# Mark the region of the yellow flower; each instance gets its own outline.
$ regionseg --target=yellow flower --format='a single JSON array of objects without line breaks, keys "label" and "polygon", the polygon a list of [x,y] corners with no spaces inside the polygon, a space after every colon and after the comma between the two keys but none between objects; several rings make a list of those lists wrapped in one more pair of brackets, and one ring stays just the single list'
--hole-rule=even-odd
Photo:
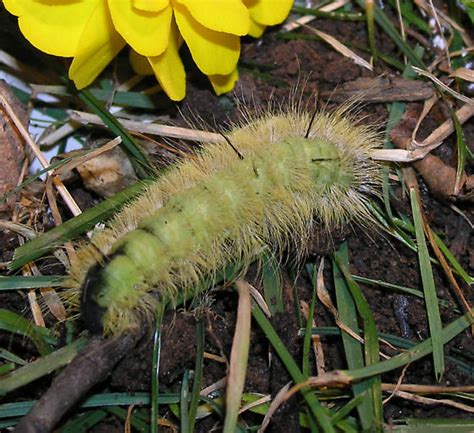
[{"label": "yellow flower", "polygon": [[237,63],[240,53],[240,36],[247,35],[259,37],[267,25],[274,25],[283,21],[289,12],[293,0],[2,0],[9,12],[19,17],[19,26],[25,37],[35,46],[46,53],[66,57],[74,57],[68,74],[78,88],[83,88],[92,82],[106,66],[127,44],[132,48],[131,55],[132,66],[140,73],[153,72],[166,93],[172,100],[181,100],[185,94],[185,70],[179,55],[179,49],[184,39],[198,68],[209,77],[211,83],[218,94],[231,90],[237,78]]}]

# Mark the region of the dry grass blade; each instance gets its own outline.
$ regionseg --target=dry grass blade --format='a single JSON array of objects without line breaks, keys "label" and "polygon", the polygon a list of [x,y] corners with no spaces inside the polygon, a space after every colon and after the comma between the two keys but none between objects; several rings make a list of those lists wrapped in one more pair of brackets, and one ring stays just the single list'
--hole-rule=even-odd
[{"label": "dry grass blade", "polygon": [[[307,24],[315,19],[317,17],[310,15],[306,15],[301,17],[282,26],[281,30],[285,32],[292,31],[298,28]],[[340,8],[344,6],[350,2],[350,0],[336,0],[338,1],[331,2],[318,9],[323,12],[331,12]]]},{"label": "dry grass blade", "polygon": [[0,50],[0,63],[3,64],[9,68],[27,81],[30,82],[34,82],[40,80],[45,83],[51,83],[52,81],[50,75],[44,74],[36,68],[34,68],[30,65],[27,65],[3,50]]},{"label": "dry grass blade", "polygon": [[424,228],[429,240],[431,246],[447,278],[451,285],[457,299],[460,304],[462,305],[464,312],[470,314],[474,322],[474,312],[466,298],[461,288],[457,282],[454,276],[453,272],[446,259],[445,256],[440,249],[436,241],[434,233],[428,223],[424,220]]},{"label": "dry grass blade", "polygon": [[34,289],[28,291],[28,300],[35,325],[43,328],[46,326],[45,323],[41,309],[41,308],[38,303],[36,293]]},{"label": "dry grass blade", "polygon": [[269,407],[267,412],[261,425],[257,433],[264,433],[268,426],[272,417],[277,410],[287,399],[288,392],[292,383],[290,382],[278,391]]},{"label": "dry grass blade", "polygon": [[[420,148],[423,147],[427,147],[430,151],[442,144],[443,140],[447,138],[451,134],[455,131],[454,125],[451,118],[445,121],[428,136],[423,142],[419,143],[414,143],[415,146]],[[474,115],[474,102],[472,99],[470,102],[464,105],[456,111],[456,115],[461,125],[463,124],[468,120]]]},{"label": "dry grass blade", "polygon": [[418,75],[423,76],[428,78],[432,81],[437,85],[457,99],[466,103],[467,104],[474,104],[474,100],[459,93],[452,89],[440,80],[435,76],[429,72],[415,66],[412,66],[413,69]]},{"label": "dry grass blade", "polygon": [[412,133],[412,142],[416,144],[416,136],[419,128],[421,124],[433,107],[439,99],[438,95],[434,93],[430,99],[425,101],[423,105],[423,109],[418,119],[415,127]]},{"label": "dry grass blade", "polygon": [[132,427],[131,422],[133,414],[133,411],[135,407],[135,405],[131,404],[127,409],[127,414],[125,422],[124,431],[126,433],[132,433]]},{"label": "dry grass blade", "polygon": [[441,394],[450,393],[448,394],[457,393],[474,393],[474,385],[458,386],[451,387],[451,386],[424,385],[410,384],[397,384],[381,383],[382,390],[387,391],[399,390],[413,393],[422,394]]},{"label": "dry grass blade", "polygon": [[461,403],[452,400],[444,399],[435,399],[421,396],[398,390],[392,390],[393,394],[403,399],[427,405],[438,405],[442,404],[470,413],[474,413],[474,407]]},{"label": "dry grass blade", "polygon": [[241,414],[247,411],[271,401],[271,395],[265,395],[260,398],[254,401],[249,403],[244,406],[239,410],[239,414]]},{"label": "dry grass blade", "polygon": [[[325,362],[324,351],[320,335],[312,335],[311,338],[313,346],[313,350],[316,363],[316,370],[318,375],[326,372],[325,366]],[[309,306],[305,301],[300,301],[300,305],[302,314],[305,320],[308,320]],[[312,323],[312,328],[316,328],[316,323],[313,318]]]},{"label": "dry grass blade", "polygon": [[60,321],[64,321],[67,317],[67,313],[63,303],[62,303],[61,299],[56,290],[51,287],[47,287],[43,288],[40,288],[40,292],[42,296],[44,302],[48,308],[56,318]]},{"label": "dry grass blade", "polygon": [[78,129],[83,125],[79,122],[74,121],[70,119],[70,120],[65,123],[61,126],[50,133],[45,135],[43,134],[39,137],[38,141],[40,145],[50,146],[56,143],[60,140],[68,136],[72,133]]},{"label": "dry grass blade", "polygon": [[[175,127],[166,125],[150,124],[145,124],[142,122],[119,119],[124,128],[129,131],[166,137],[175,138],[210,143],[225,143],[225,140],[222,135],[214,133],[179,127]],[[76,121],[87,124],[100,125],[104,125],[103,121],[96,115],[84,112],[76,111],[70,111],[71,118]]]},{"label": "dry grass blade", "polygon": [[[10,117],[23,138],[44,168],[48,167],[49,165],[43,154],[37,145],[33,140],[5,97],[4,95],[0,95],[0,102],[5,111],[7,112]],[[54,176],[53,179],[53,183],[70,210],[74,216],[81,214],[81,210],[61,181],[58,177]]]},{"label": "dry grass blade", "polygon": [[261,293],[254,287],[250,285],[250,293],[255,302],[258,304],[267,318],[270,318],[272,314],[269,307]]},{"label": "dry grass blade", "polygon": [[466,81],[473,82],[474,82],[474,71],[464,67],[460,67],[452,72],[449,76],[453,78],[458,78]]},{"label": "dry grass blade", "polygon": [[[406,364],[403,368],[401,373],[393,389],[393,391],[398,391],[404,379],[407,369],[409,368],[410,364]],[[385,405],[395,396],[394,392],[391,392],[391,393],[387,398],[383,400],[382,404]],[[382,392],[382,384],[380,384],[380,389]]]},{"label": "dry grass blade", "polygon": [[302,26],[306,25],[316,19],[316,17],[311,15],[306,15],[297,19],[286,24],[282,27],[282,31],[292,31],[297,29]]},{"label": "dry grass blade", "polygon": [[[69,135],[81,127],[82,123],[70,119],[61,126],[45,136],[41,136],[38,140],[40,144],[45,145],[51,145],[57,142],[63,138]],[[144,76],[140,76],[136,75],[131,78],[127,81],[116,88],[116,91],[126,91],[130,90],[141,81],[144,79]],[[111,106],[109,110],[111,114],[116,114],[124,109],[120,106]],[[44,92],[49,93],[46,88]]]},{"label": "dry grass blade", "polygon": [[242,280],[237,280],[235,284],[239,294],[239,298],[237,314],[237,318],[231,352],[229,372],[227,381],[226,398],[226,414],[223,429],[224,433],[232,433],[236,430],[237,421],[246,374],[250,341],[251,319],[251,306],[250,285],[246,282]]},{"label": "dry grass blade", "polygon": [[446,59],[449,65],[450,63],[451,65],[451,59],[449,51],[449,44],[444,35],[444,29],[441,23],[439,18],[438,9],[434,7],[433,0],[428,0],[431,11],[431,13],[436,23],[438,34],[442,41],[442,45],[444,49]]},{"label": "dry grass blade", "polygon": [[[399,162],[412,162],[422,159],[432,151],[441,145],[445,139],[455,131],[454,125],[452,120],[450,117],[437,128],[422,142],[411,141],[409,144],[408,142],[409,150],[401,149],[378,149],[373,152],[372,158],[377,160]],[[471,102],[464,105],[455,112],[460,124],[464,124],[468,120],[474,115],[474,104]]]},{"label": "dry grass blade", "polygon": [[225,386],[227,381],[227,377],[223,377],[216,382],[206,387],[201,390],[200,395],[204,396],[208,396],[210,394],[215,392],[215,391],[223,389]]},{"label": "dry grass blade", "polygon": [[348,48],[332,36],[313,28],[306,25],[304,26],[307,30],[315,34],[320,38],[330,45],[335,49],[342,55],[351,59],[358,65],[367,69],[373,72],[373,66],[364,59]]},{"label": "dry grass blade", "polygon": [[471,47],[473,43],[465,29],[461,26],[454,20],[440,10],[434,8],[431,0],[429,3],[425,0],[415,0],[415,4],[431,16],[435,11],[437,19],[440,23],[440,25],[443,25],[447,27],[451,27],[457,30],[460,34],[466,46]]},{"label": "dry grass blade", "polygon": [[415,155],[415,152],[402,149],[377,149],[372,153],[372,158],[379,161],[396,162],[411,162],[423,158],[424,154],[420,156],[420,152]]},{"label": "dry grass blade", "polygon": [[[403,41],[406,42],[405,24],[403,20],[403,16],[401,11],[400,0],[396,0],[396,7],[400,30],[400,34]],[[407,61],[407,60],[406,56],[404,56],[404,62],[406,65]]]},{"label": "dry grass blade", "polygon": [[290,388],[285,397],[285,401],[305,387],[309,386],[314,388],[335,387],[341,387],[348,386],[353,379],[342,370],[335,370],[315,377],[310,377],[305,381],[297,384]]},{"label": "dry grass blade", "polygon": [[329,311],[333,316],[337,326],[341,329],[341,331],[345,332],[357,341],[362,344],[364,344],[364,339],[343,322],[341,321],[338,310],[336,309],[326,288],[323,279],[319,279],[319,274],[318,272],[317,289],[317,294],[318,298],[321,302]]},{"label": "dry grass blade", "polygon": [[92,151],[83,156],[79,156],[55,170],[55,174],[61,175],[69,172],[75,168],[79,165],[84,163],[114,148],[122,142],[121,136],[109,141],[99,148]]},{"label": "dry grass blade", "polygon": [[0,220],[0,229],[7,230],[20,235],[27,239],[34,239],[36,236],[36,232],[30,226],[23,224],[15,222],[4,220]]}]

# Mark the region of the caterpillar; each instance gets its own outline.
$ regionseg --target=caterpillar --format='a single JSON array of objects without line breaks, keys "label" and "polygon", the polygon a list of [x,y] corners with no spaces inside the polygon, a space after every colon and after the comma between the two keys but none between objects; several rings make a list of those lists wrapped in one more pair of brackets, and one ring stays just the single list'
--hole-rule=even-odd
[{"label": "caterpillar", "polygon": [[306,108],[294,107],[271,110],[252,119],[248,116],[226,134],[230,146],[220,143],[207,143],[195,157],[179,163],[159,178],[145,192],[113,218],[106,228],[93,236],[90,242],[80,249],[67,281],[69,303],[78,307],[85,327],[93,333],[118,335],[153,318],[159,303],[174,303],[184,291],[198,291],[199,283],[205,277],[213,277],[228,264],[237,264],[242,272],[266,250],[280,257],[285,249],[292,245],[298,256],[304,254],[309,237],[316,224],[328,233],[350,222],[366,225],[373,221],[367,205],[371,195],[378,193],[381,180],[380,165],[370,157],[379,144],[378,134],[373,127],[356,123],[347,107],[331,112],[323,110],[314,116]]}]

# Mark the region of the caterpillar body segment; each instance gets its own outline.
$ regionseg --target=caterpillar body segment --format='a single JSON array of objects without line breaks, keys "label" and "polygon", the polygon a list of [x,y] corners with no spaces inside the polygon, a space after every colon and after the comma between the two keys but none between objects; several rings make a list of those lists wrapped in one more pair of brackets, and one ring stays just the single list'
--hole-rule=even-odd
[{"label": "caterpillar body segment", "polygon": [[108,334],[119,334],[153,316],[159,303],[175,303],[182,292],[197,287],[202,279],[213,275],[230,263],[238,263],[243,271],[266,247],[279,254],[291,244],[302,255],[314,222],[329,232],[352,220],[366,223],[371,219],[366,207],[367,192],[376,191],[380,181],[379,166],[370,159],[371,152],[377,145],[377,136],[370,128],[355,125],[340,112],[319,114],[305,139],[310,118],[308,113],[295,110],[288,113],[269,114],[234,129],[227,137],[243,157],[224,144],[208,144],[195,159],[179,164],[149,188],[147,192],[114,218],[106,230],[98,234],[79,253],[79,259],[69,278],[70,298],[73,303],[79,304],[83,320],[90,331]]}]

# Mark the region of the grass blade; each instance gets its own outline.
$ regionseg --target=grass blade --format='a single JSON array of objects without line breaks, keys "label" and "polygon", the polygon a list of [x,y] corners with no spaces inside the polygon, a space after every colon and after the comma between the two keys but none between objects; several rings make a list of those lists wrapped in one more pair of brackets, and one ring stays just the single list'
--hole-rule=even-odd
[{"label": "grass blade", "polygon": [[[81,404],[79,408],[94,408],[107,406],[128,406],[132,405],[149,406],[151,402],[150,393],[148,392],[137,392],[135,393],[105,393],[93,395]],[[0,419],[24,416],[33,407],[37,400],[29,400],[31,401],[26,401],[11,403],[7,403],[0,405]],[[159,394],[158,399],[159,403],[163,405],[177,403],[180,401],[180,395],[176,393],[171,393],[169,394]]]},{"label": "grass blade", "polygon": [[[405,287],[390,283],[380,280],[375,280],[361,276],[351,275],[354,281],[373,286],[376,288],[386,288],[395,292],[414,296],[421,299],[424,299],[424,295],[422,291],[411,288]],[[450,309],[459,314],[460,310],[452,305],[453,304],[443,300],[439,300],[439,304],[441,307]]]},{"label": "grass blade", "polygon": [[[385,341],[386,341],[394,346],[405,350],[413,348],[416,345],[412,341],[396,336],[389,334],[384,333],[380,333],[379,337]],[[446,358],[452,363],[456,365],[463,373],[470,376],[474,379],[474,369],[471,363],[463,361],[453,356],[447,356]],[[341,335],[341,330],[337,327],[317,327],[312,329],[312,334],[317,335],[337,335],[337,336]],[[467,353],[464,351],[457,354],[461,357],[464,357]],[[453,355],[457,351],[453,350]]]},{"label": "grass blade", "polygon": [[87,231],[92,229],[97,222],[105,220],[114,214],[117,210],[131,199],[144,190],[149,182],[137,182],[137,183],[90,209],[58,226],[36,238],[17,248],[14,255],[14,259],[8,266],[9,270],[15,270],[20,268],[24,265],[42,256],[52,250],[59,247],[65,242]]},{"label": "grass blade", "polygon": [[154,172],[154,171],[146,155],[142,151],[130,134],[125,130],[119,122],[97,99],[89,90],[82,90],[78,92],[79,98],[90,108],[92,112],[99,116],[104,123],[110,130],[114,134],[121,137],[123,146],[127,153],[132,157],[130,160],[139,178],[144,179]]},{"label": "grass blade", "polygon": [[130,431],[129,426],[131,425],[136,431],[144,433],[149,433],[149,423],[142,420],[137,417],[135,411],[132,414],[132,416],[130,416],[129,412],[123,408],[115,406],[107,407],[107,412],[115,416],[120,419],[125,423],[129,423],[130,424],[125,426],[125,432]]},{"label": "grass blade", "polygon": [[[410,349],[393,357],[375,364],[364,367],[351,370],[337,370],[315,377],[313,377],[306,381],[301,382],[293,387],[293,392],[303,389],[308,386],[320,386],[329,383],[336,383],[348,384],[356,382],[396,369],[420,359],[429,354],[433,351],[431,338],[428,339],[414,346]],[[469,327],[473,322],[471,315],[467,313],[457,319],[441,330],[440,340],[445,344]]]},{"label": "grass blade", "polygon": [[[413,362],[426,356],[433,352],[432,339],[429,338],[414,346],[410,349],[393,357],[373,365],[346,372],[353,380],[359,380],[371,376],[387,372],[406,365],[407,364]],[[441,330],[439,337],[441,343],[445,344],[469,327],[473,322],[469,314],[465,314],[452,322]]]},{"label": "grass blade", "polygon": [[25,289],[37,288],[54,287],[61,286],[63,281],[63,277],[59,276],[0,276],[0,291],[12,290]]},{"label": "grass blade", "polygon": [[[358,332],[358,322],[356,306],[346,281],[336,260],[333,260],[333,271],[338,311],[341,320],[354,331]],[[352,388],[354,397],[363,396],[361,403],[357,408],[361,425],[364,430],[370,430],[374,429],[375,416],[375,410],[374,401],[371,395],[372,381],[370,379],[353,384]],[[348,334],[343,331],[342,338],[346,360],[349,370],[363,368],[365,364],[361,344]]]},{"label": "grass blade", "polygon": [[[254,304],[252,312],[254,318],[257,322],[283,363],[293,379],[297,383],[305,382],[305,377],[298,367],[296,363],[263,312],[258,305]],[[322,407],[318,399],[307,386],[300,391],[309,407],[311,413],[315,418],[325,433],[336,433],[331,421],[326,409]]]},{"label": "grass blade", "polygon": [[8,277],[0,276],[0,291],[8,290],[31,289],[36,289],[42,287],[56,287],[61,286],[64,278],[60,275],[38,275],[40,276],[28,277],[15,277],[17,276]]},{"label": "grass blade", "polygon": [[423,220],[418,196],[415,189],[411,187],[410,196],[415,230],[418,247],[418,257],[421,276],[427,311],[428,321],[433,349],[433,359],[436,379],[440,381],[443,374],[445,365],[443,348],[443,344],[440,339],[440,335],[442,328],[442,324],[440,315],[437,295],[428,250],[424,233]]},{"label": "grass blade", "polygon": [[31,322],[20,315],[9,310],[4,309],[0,309],[0,329],[25,336],[31,339],[35,345],[39,353],[43,356],[47,355],[52,352],[52,348],[49,344],[46,338],[47,338],[49,332],[47,329],[36,326]]},{"label": "grass blade", "polygon": [[232,346],[229,371],[227,379],[226,400],[226,411],[223,430],[224,433],[234,433],[236,429],[239,409],[240,409],[242,395],[245,382],[250,342],[251,322],[251,303],[250,288],[248,283],[242,280],[237,280],[235,284],[239,294],[239,298],[236,323]]},{"label": "grass blade", "polygon": [[201,316],[196,323],[196,360],[194,372],[192,393],[191,394],[191,399],[189,407],[189,424],[188,433],[192,433],[194,429],[200,396],[201,385],[202,381],[203,373],[204,349],[205,337],[204,320]]},{"label": "grass blade", "polygon": [[399,3],[400,10],[404,19],[407,23],[417,27],[421,31],[430,36],[432,32],[428,24],[421,18],[417,15],[413,9],[413,4],[410,2],[401,2],[398,0],[389,0],[390,5],[393,7],[397,7],[396,3]]},{"label": "grass blade", "polygon": [[[375,20],[378,25],[393,41],[397,46],[413,65],[417,66],[421,68],[425,69],[426,67],[422,61],[416,53],[403,39],[395,27],[392,22],[382,10],[378,6],[374,4],[374,12]],[[357,0],[357,4],[363,9],[365,9],[365,0]]]},{"label": "grass blade", "polygon": [[91,89],[90,93],[100,101],[107,102],[111,102],[115,105],[119,105],[131,108],[141,108],[151,110],[157,110],[164,107],[163,105],[155,96],[144,93],[131,91],[115,91],[112,89]]},{"label": "grass blade", "polygon": [[151,379],[151,433],[158,433],[159,403],[159,362],[161,354],[161,326],[165,308],[162,303],[161,306],[156,313],[156,320],[153,345]]},{"label": "grass blade", "polygon": [[180,432],[189,432],[189,413],[188,409],[189,391],[189,371],[185,369],[181,386],[180,399]]},{"label": "grass blade", "polygon": [[90,430],[94,426],[104,419],[107,415],[107,411],[98,410],[90,412],[81,415],[73,420],[69,422],[63,427],[58,431],[61,433],[77,433],[86,432]]},{"label": "grass blade", "polygon": [[464,175],[464,172],[467,154],[468,152],[461,125],[455,111],[451,110],[451,116],[456,134],[457,165],[455,186],[454,189],[454,195],[456,196],[460,192],[461,186],[461,182]]},{"label": "grass blade", "polygon": [[[433,232],[434,239],[438,247],[443,253],[445,257],[451,265],[456,273],[468,284],[471,285],[474,283],[474,277],[469,276],[456,259],[449,249],[437,234]],[[415,233],[415,229],[412,224],[402,220],[398,218],[394,218],[393,221],[396,226],[401,228],[411,233]],[[417,252],[417,247],[412,250]]]},{"label": "grass blade", "polygon": [[368,33],[370,47],[372,55],[373,61],[375,63],[377,59],[377,53],[375,45],[375,35],[374,12],[374,0],[366,0],[365,4],[366,14],[367,29]]},{"label": "grass blade", "polygon": [[0,349],[0,359],[2,359],[21,366],[26,365],[27,365],[27,361],[26,361],[20,357],[13,353],[5,349]]},{"label": "grass blade", "polygon": [[307,319],[306,324],[306,332],[304,336],[303,347],[303,352],[302,371],[304,376],[309,377],[310,375],[310,353],[312,338],[311,332],[314,315],[316,301],[317,295],[317,287],[318,275],[323,272],[324,262],[322,258],[321,262],[318,270],[316,272],[316,268],[314,265],[312,274],[313,288],[311,302],[309,307]]},{"label": "grass blade", "polygon": [[282,292],[283,293],[281,277],[278,262],[273,255],[267,254],[262,261],[262,281],[264,297],[272,315],[284,311]]},{"label": "grass blade", "polygon": [[444,255],[445,257],[451,265],[454,270],[466,283],[470,285],[474,284],[474,277],[468,275],[446,245],[439,237],[436,233],[433,232],[434,239],[438,247]]},{"label": "grass blade", "polygon": [[433,433],[472,433],[474,430],[474,421],[470,420],[454,419],[406,419],[406,425],[393,426],[393,433],[424,433],[428,432]]},{"label": "grass blade", "polygon": [[24,366],[7,375],[0,378],[0,396],[6,394],[11,391],[27,384],[56,370],[57,369],[66,365],[76,356],[79,351],[85,344],[87,340],[84,338],[79,338],[78,340],[54,352]]},{"label": "grass blade", "polygon": [[333,415],[332,419],[333,423],[337,423],[341,421],[348,416],[353,409],[357,407],[362,403],[364,396],[363,394],[360,394],[350,400]]},{"label": "grass blade", "polygon": [[293,13],[303,15],[309,15],[321,18],[328,19],[332,19],[338,21],[363,21],[364,17],[362,13],[341,12],[337,11],[327,12],[317,8],[310,8],[293,5],[292,10]]}]

